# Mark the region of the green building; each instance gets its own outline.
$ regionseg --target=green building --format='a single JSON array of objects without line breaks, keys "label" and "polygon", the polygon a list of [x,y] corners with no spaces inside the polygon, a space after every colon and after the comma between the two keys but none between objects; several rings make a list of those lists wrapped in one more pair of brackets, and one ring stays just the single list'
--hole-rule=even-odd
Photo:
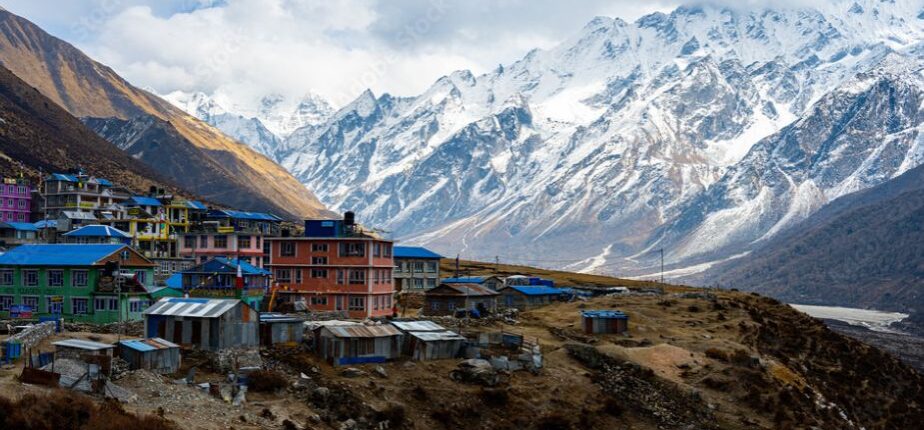
[{"label": "green building", "polygon": [[60,315],[67,321],[106,323],[122,320],[142,320],[142,313],[152,302],[149,292],[153,288],[155,264],[128,246],[117,244],[26,244],[13,249],[0,256],[0,318],[10,318],[11,310],[30,312],[32,317]]}]

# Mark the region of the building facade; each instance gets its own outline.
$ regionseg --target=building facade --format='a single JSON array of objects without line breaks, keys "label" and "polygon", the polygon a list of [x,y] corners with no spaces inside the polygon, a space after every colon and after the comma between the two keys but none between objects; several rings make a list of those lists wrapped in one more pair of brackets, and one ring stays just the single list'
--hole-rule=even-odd
[{"label": "building facade", "polygon": [[183,293],[193,297],[240,299],[255,309],[260,309],[263,298],[270,285],[270,272],[240,260],[240,270],[244,283],[239,291],[236,287],[239,260],[218,257],[181,272],[181,288]]},{"label": "building facade", "polygon": [[30,222],[31,215],[32,195],[32,190],[29,182],[24,179],[18,178],[5,178],[0,186],[0,221],[7,222]]},{"label": "building facade", "polygon": [[342,311],[352,318],[379,317],[392,314],[394,288],[393,277],[394,264],[393,243],[365,230],[354,222],[350,212],[344,220],[309,220],[305,222],[305,237],[285,237],[266,239],[270,244],[270,268],[275,276],[276,289],[284,301],[304,301],[308,309],[314,311]]},{"label": "building facade", "polygon": [[394,275],[396,291],[423,291],[434,288],[438,285],[440,278],[440,261],[442,256],[424,248],[420,247],[394,246],[394,252],[395,268]]},{"label": "building facade", "polygon": [[150,304],[149,290],[153,287],[153,264],[136,251],[127,246],[112,244],[55,244],[51,245],[22,245],[0,256],[0,318],[8,318],[13,305],[28,307],[33,316],[60,316],[69,321],[107,323],[121,320],[140,320],[142,311]]},{"label": "building facade", "polygon": [[127,197],[113,190],[113,184],[106,179],[98,178],[82,173],[71,174],[55,173],[45,178],[43,189],[43,198],[42,219],[56,219],[64,211],[75,211],[92,213],[122,202]]}]

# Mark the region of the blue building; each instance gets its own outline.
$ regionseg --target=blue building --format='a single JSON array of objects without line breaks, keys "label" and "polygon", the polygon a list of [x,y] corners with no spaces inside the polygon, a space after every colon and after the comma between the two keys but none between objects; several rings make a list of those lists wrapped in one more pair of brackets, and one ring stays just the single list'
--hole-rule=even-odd
[{"label": "blue building", "polygon": [[[255,266],[245,261],[240,261],[223,257],[217,257],[180,273],[179,286],[183,293],[192,297],[215,298],[232,298],[239,299],[256,309],[260,309],[263,298],[269,287],[271,273],[267,270]],[[238,264],[240,266],[243,282],[243,289],[239,291],[236,288]],[[176,288],[177,284],[175,276],[167,279],[167,287]]]},{"label": "blue building", "polygon": [[132,245],[132,237],[127,233],[123,231],[107,225],[87,225],[73,230],[62,235],[65,243],[94,244],[117,244]]}]

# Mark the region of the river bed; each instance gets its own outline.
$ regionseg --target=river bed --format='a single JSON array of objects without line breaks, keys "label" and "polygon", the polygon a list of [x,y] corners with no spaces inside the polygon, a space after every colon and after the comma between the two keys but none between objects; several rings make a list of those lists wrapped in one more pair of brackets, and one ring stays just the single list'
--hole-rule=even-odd
[{"label": "river bed", "polygon": [[903,332],[890,327],[892,323],[902,321],[910,315],[903,313],[843,307],[791,304],[792,307],[815,318],[841,321],[851,325],[863,327],[877,332],[903,334]]}]

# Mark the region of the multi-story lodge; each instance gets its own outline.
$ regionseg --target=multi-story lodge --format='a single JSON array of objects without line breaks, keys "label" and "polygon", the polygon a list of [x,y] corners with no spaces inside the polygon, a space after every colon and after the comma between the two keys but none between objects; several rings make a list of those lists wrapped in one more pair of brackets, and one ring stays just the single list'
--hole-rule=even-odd
[{"label": "multi-story lodge", "polygon": [[64,211],[72,211],[93,213],[123,202],[129,196],[114,188],[112,183],[106,179],[90,176],[81,172],[76,174],[66,174],[58,173],[52,174],[45,178],[43,189],[43,196],[42,219],[56,219]]},{"label": "multi-story lodge", "polygon": [[394,274],[396,289],[400,291],[425,291],[436,287],[440,279],[440,271],[439,264],[442,256],[422,247],[394,246],[394,253],[395,269]]},{"label": "multi-story lodge", "polygon": [[0,255],[0,318],[8,318],[13,306],[32,313],[33,317],[54,315],[63,317],[67,320],[106,323],[122,320],[141,320],[141,313],[151,302],[150,290],[153,286],[153,263],[128,246],[115,244],[25,244]]},{"label": "multi-story lodge", "polygon": [[28,181],[21,178],[5,178],[0,186],[0,221],[11,222],[31,222],[32,189]]},{"label": "multi-story lodge", "polygon": [[199,264],[216,257],[236,258],[260,268],[264,267],[268,260],[269,245],[266,241],[267,237],[279,236],[281,218],[271,214],[228,210],[211,210],[204,216],[204,220],[181,237],[179,241],[179,256],[193,259]]},{"label": "multi-story lodge", "polygon": [[343,311],[352,318],[389,316],[392,312],[392,301],[394,292],[392,242],[381,238],[373,232],[365,230],[354,222],[354,215],[348,211],[343,220],[306,220],[304,237],[283,237],[267,239],[270,244],[270,268],[275,276],[277,294],[287,301],[291,302],[303,300],[311,311]]}]

